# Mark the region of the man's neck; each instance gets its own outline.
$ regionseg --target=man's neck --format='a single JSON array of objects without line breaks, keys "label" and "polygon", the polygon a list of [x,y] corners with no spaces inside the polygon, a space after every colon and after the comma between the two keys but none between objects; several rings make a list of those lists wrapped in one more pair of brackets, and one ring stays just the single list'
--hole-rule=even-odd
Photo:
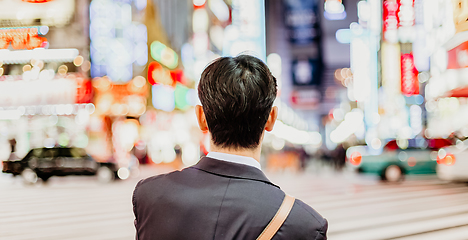
[{"label": "man's neck", "polygon": [[252,149],[247,149],[243,148],[239,149],[228,148],[224,148],[216,146],[213,144],[211,144],[211,151],[216,152],[224,153],[229,154],[237,155],[242,156],[249,157],[253,158],[259,162],[260,162],[261,146],[256,147],[258,148]]}]

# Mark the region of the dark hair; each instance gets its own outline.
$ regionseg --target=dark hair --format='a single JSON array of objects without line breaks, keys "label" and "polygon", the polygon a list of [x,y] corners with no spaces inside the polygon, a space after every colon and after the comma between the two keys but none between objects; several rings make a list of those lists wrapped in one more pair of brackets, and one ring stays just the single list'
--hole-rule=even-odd
[{"label": "dark hair", "polygon": [[203,107],[208,128],[212,136],[212,140],[215,145],[220,147],[237,149],[242,148],[254,148],[258,146],[267,120],[277,93],[277,89],[276,80],[271,73],[266,64],[259,59],[255,57],[247,55],[240,55],[236,57],[222,57],[215,60],[203,71],[198,88],[198,94]]}]

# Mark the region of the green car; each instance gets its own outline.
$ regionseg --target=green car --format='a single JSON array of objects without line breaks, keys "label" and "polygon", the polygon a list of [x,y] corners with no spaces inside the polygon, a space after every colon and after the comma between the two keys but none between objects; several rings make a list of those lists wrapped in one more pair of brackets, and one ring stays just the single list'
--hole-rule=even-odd
[{"label": "green car", "polygon": [[437,151],[441,148],[453,144],[453,141],[448,139],[433,139],[418,138],[412,139],[391,140],[387,142],[383,148],[375,149],[368,146],[354,146],[347,149],[346,154],[347,167],[356,168],[358,172],[366,174],[375,174],[380,176],[382,180],[386,181],[395,182],[403,180],[405,175],[410,174],[435,174],[437,163]]}]

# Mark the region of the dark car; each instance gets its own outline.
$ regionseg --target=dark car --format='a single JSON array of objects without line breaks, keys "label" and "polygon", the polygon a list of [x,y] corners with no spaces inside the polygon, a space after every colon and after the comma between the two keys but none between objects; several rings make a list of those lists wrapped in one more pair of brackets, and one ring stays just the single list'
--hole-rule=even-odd
[{"label": "dark car", "polygon": [[15,175],[21,175],[27,183],[35,183],[39,177],[41,179],[45,182],[52,176],[83,175],[97,175],[99,181],[106,182],[113,180],[116,175],[118,168],[116,164],[109,162],[104,163],[96,162],[92,157],[88,155],[84,149],[80,148],[36,148],[29,151],[29,152],[23,159],[3,161],[3,172]]}]

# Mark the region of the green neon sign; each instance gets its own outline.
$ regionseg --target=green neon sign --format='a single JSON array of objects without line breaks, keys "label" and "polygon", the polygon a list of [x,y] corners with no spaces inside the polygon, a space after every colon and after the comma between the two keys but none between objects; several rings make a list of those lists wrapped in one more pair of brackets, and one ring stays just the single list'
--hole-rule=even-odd
[{"label": "green neon sign", "polygon": [[177,53],[165,45],[158,41],[155,41],[151,43],[150,49],[150,53],[153,59],[170,69],[173,69],[177,67],[178,63],[178,57]]}]

